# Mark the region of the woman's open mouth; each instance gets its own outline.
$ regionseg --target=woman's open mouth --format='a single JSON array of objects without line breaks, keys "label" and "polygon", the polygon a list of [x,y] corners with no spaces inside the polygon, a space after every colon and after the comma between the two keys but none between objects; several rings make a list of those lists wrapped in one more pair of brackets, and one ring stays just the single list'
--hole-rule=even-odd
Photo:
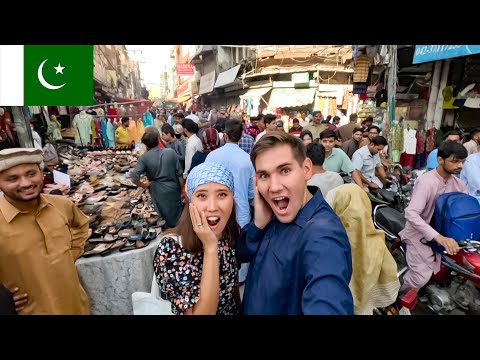
[{"label": "woman's open mouth", "polygon": [[220,218],[218,217],[207,217],[207,221],[209,226],[212,230],[215,229],[220,221]]},{"label": "woman's open mouth", "polygon": [[281,196],[283,197],[277,197],[272,199],[276,209],[279,213],[280,214],[284,214],[289,204],[289,198],[287,197]]}]

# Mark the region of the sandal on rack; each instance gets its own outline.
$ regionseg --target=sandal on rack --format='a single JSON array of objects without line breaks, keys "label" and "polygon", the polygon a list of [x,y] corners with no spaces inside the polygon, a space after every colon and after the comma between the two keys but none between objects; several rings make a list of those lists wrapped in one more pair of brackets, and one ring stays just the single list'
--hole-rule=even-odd
[{"label": "sandal on rack", "polygon": [[112,245],[113,244],[101,243],[91,250],[87,252],[84,253],[83,256],[86,257],[97,255],[109,249]]},{"label": "sandal on rack", "polygon": [[133,242],[127,241],[124,246],[119,249],[120,252],[128,251],[136,249],[136,245],[135,247],[136,242]]},{"label": "sandal on rack", "polygon": [[99,254],[102,256],[102,257],[111,254],[113,251],[122,247],[126,244],[127,240],[123,239],[124,240],[119,240],[115,241],[109,249]]}]

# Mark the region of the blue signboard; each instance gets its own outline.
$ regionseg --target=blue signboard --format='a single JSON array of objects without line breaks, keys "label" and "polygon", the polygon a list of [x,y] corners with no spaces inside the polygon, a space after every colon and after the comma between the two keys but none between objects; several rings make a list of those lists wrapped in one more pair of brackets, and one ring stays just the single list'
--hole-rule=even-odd
[{"label": "blue signboard", "polygon": [[480,45],[416,45],[415,50],[413,61],[413,64],[415,64],[439,60],[474,54],[480,53]]}]

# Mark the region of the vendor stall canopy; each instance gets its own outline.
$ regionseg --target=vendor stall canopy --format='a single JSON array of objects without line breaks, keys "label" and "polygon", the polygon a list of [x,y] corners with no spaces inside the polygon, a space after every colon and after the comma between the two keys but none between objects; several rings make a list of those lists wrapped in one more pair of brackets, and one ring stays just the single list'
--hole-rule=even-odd
[{"label": "vendor stall canopy", "polygon": [[313,103],[316,89],[314,88],[301,89],[291,88],[274,88],[271,93],[269,104],[270,107],[275,108],[277,107],[282,108],[289,108],[305,106]]}]

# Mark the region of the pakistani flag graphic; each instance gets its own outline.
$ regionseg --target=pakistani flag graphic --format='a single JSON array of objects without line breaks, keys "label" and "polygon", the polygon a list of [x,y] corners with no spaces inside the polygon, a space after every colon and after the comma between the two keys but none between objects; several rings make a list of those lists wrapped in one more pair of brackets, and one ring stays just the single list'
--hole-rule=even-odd
[{"label": "pakistani flag graphic", "polygon": [[38,106],[47,105],[71,106],[76,105],[93,105],[94,82],[93,77],[93,45],[88,45],[24,45],[24,105]]}]

